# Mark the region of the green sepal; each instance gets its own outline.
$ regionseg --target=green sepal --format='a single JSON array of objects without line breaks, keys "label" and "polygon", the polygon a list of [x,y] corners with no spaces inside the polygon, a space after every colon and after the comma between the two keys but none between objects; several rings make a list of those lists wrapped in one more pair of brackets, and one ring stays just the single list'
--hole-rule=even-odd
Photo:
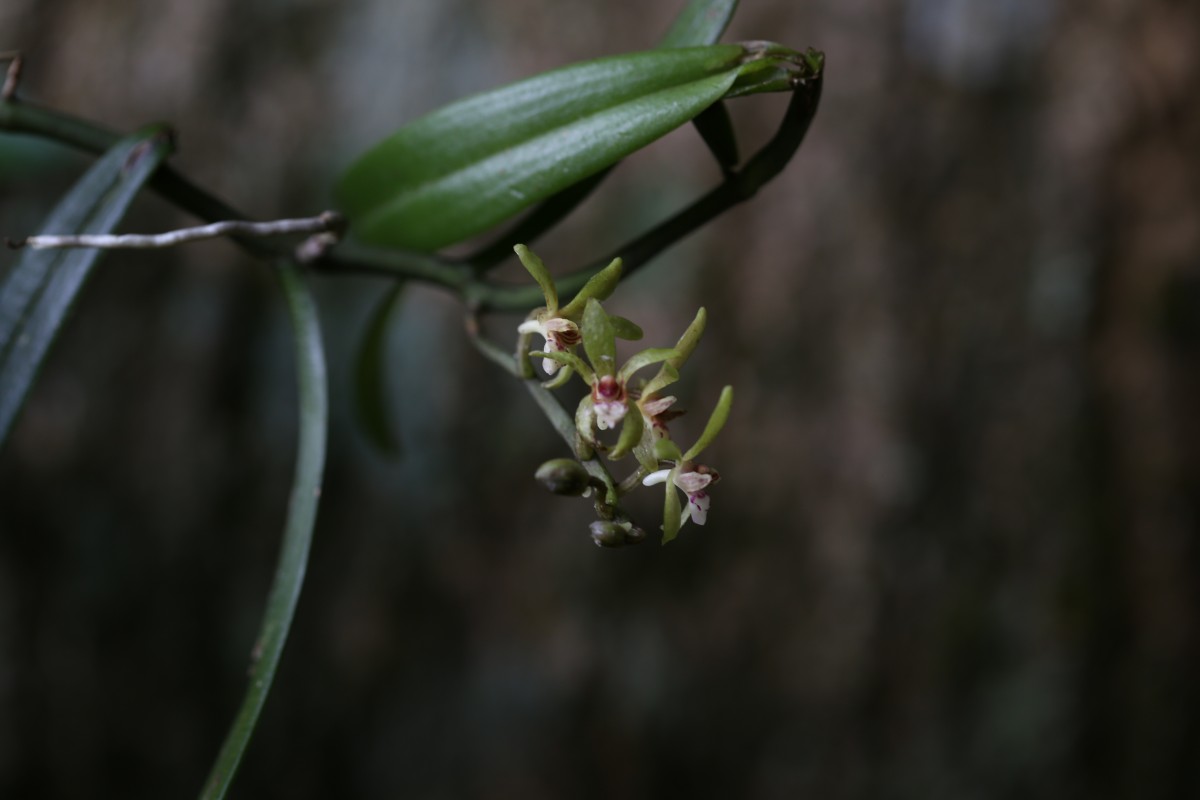
[{"label": "green sepal", "polygon": [[593,457],[590,448],[595,448],[598,444],[595,438],[595,416],[594,403],[590,394],[584,396],[577,407],[575,414],[575,426],[580,440],[590,447],[587,455],[580,454],[581,461]]},{"label": "green sepal", "polygon": [[717,436],[727,421],[731,408],[733,391],[731,386],[725,386],[722,391],[717,404],[709,419],[701,436],[683,456],[683,461],[689,461],[699,455]]},{"label": "green sepal", "polygon": [[648,473],[659,469],[658,460],[654,454],[654,446],[658,438],[655,433],[652,425],[647,425],[643,420],[643,431],[640,441],[633,449],[634,455],[641,467]]},{"label": "green sepal", "polygon": [[668,363],[677,370],[681,368],[694,350],[705,330],[707,319],[707,313],[705,307],[700,307],[693,320],[675,345],[677,355]]},{"label": "green sepal", "polygon": [[610,315],[609,319],[614,331],[615,337],[628,341],[637,341],[643,338],[644,334],[643,330],[637,325],[628,319],[618,316]]},{"label": "green sepal", "polygon": [[619,437],[617,443],[609,453],[609,458],[615,460],[622,458],[626,455],[640,442],[644,429],[644,423],[642,415],[637,408],[633,407],[626,412]]},{"label": "green sepal", "polygon": [[576,320],[585,310],[586,305],[589,299],[605,300],[612,294],[620,280],[623,268],[623,261],[619,257],[613,259],[607,266],[591,277],[569,303],[561,309],[560,316],[569,319]]},{"label": "green sepal", "polygon": [[678,446],[670,439],[665,438],[657,440],[654,444],[653,449],[654,457],[659,461],[669,461],[677,463],[684,460]]},{"label": "green sepal", "polygon": [[570,366],[564,365],[557,372],[553,377],[541,383],[542,387],[551,390],[559,388],[566,384],[574,374],[575,370]]},{"label": "green sepal", "polygon": [[555,351],[551,352],[539,351],[533,351],[529,353],[530,357],[548,359],[573,369],[590,385],[594,382],[594,373],[583,360],[573,353],[565,351]]},{"label": "green sepal", "polygon": [[[643,390],[644,395],[660,389],[678,380],[678,373],[698,343],[706,327],[707,317],[706,308],[700,307],[693,320],[675,345],[676,355],[666,362],[656,375]],[[668,369],[675,370],[673,377]]]},{"label": "green sepal", "polygon": [[673,469],[666,482],[666,486],[663,517],[663,531],[662,544],[664,545],[675,539],[681,526],[681,515],[682,511],[676,487],[673,480],[675,471]]},{"label": "green sepal", "polygon": [[616,372],[615,362],[616,352],[614,331],[609,317],[597,300],[593,298],[588,300],[581,325],[584,349],[596,374],[603,375],[612,375]]},{"label": "green sepal", "polygon": [[642,390],[642,397],[648,397],[662,390],[679,379],[679,375],[678,370],[669,363],[664,363],[655,377],[645,384]]},{"label": "green sepal", "polygon": [[632,355],[618,372],[617,379],[622,384],[626,384],[633,374],[639,370],[654,364],[667,361],[676,355],[676,350],[672,348],[650,348]]},{"label": "green sepal", "polygon": [[523,244],[514,245],[514,250],[521,263],[541,288],[546,301],[546,308],[551,316],[555,315],[558,309],[558,297],[556,288],[553,280],[541,259]]}]

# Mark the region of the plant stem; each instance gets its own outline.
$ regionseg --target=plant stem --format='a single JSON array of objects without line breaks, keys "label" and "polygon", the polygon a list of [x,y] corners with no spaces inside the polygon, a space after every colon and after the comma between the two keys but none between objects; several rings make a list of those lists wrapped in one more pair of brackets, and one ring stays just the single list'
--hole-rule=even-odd
[{"label": "plant stem", "polygon": [[326,446],[328,407],[326,369],[317,311],[300,270],[290,263],[280,262],[279,275],[294,329],[299,399],[299,439],[297,460],[279,560],[252,658],[249,681],[241,707],[221,748],[201,795],[202,800],[213,800],[224,797],[252,735],[274,678],[296,609],[308,559],[320,493]]}]

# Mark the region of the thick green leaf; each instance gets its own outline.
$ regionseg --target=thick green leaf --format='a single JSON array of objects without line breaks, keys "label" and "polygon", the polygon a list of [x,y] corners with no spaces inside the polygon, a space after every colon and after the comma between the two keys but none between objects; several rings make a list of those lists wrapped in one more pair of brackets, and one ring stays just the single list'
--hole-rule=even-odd
[{"label": "thick green leaf", "polygon": [[676,19],[661,43],[660,47],[680,47],[714,43],[718,41],[728,24],[737,7],[737,0],[691,0]]},{"label": "thick green leaf", "polygon": [[[0,291],[0,444],[3,443],[64,320],[100,254],[98,249],[25,249]],[[165,126],[152,126],[121,141],[92,166],[59,203],[42,226],[41,234],[95,234],[111,232],[120,221],[136,194],[171,150],[170,136]]]},{"label": "thick green leaf", "polygon": [[733,391],[731,386],[726,386],[722,391],[716,407],[711,415],[701,436],[693,446],[683,454],[683,461],[690,461],[701,453],[717,436],[727,421],[731,408]]},{"label": "thick green leaf", "polygon": [[317,310],[310,291],[298,269],[287,263],[281,265],[279,274],[291,317],[296,360],[299,419],[298,449],[280,554],[261,623],[242,703],[211,770],[201,795],[201,800],[218,800],[226,794],[255,728],[275,676],[295,613],[308,561],[321,490],[327,438],[328,402],[326,366]]},{"label": "thick green leaf", "polygon": [[371,316],[356,358],[355,367],[355,405],[358,422],[370,441],[385,454],[394,455],[400,451],[399,437],[391,417],[393,405],[390,400],[387,382],[390,363],[388,356],[387,335],[403,294],[404,283],[398,283],[380,300]]},{"label": "thick green leaf", "polygon": [[455,103],[414,121],[364,155],[347,171],[339,185],[338,199],[358,237],[375,244],[433,250],[483,231],[528,206],[602,170],[696,116],[723,95],[737,78],[746,50],[737,44],[645,51],[566,67]]}]

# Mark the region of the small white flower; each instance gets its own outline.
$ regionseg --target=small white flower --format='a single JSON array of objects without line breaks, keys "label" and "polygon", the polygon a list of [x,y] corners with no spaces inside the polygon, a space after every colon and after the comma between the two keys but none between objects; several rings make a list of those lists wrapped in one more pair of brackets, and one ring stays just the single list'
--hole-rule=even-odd
[{"label": "small white flower", "polygon": [[643,479],[643,485],[650,486],[670,481],[687,495],[687,503],[681,514],[681,525],[690,518],[696,525],[705,525],[711,499],[705,490],[718,476],[706,467],[700,467],[698,471],[690,469],[683,471],[676,467],[671,469],[662,469],[651,473]]},{"label": "small white flower", "polygon": [[[561,317],[550,317],[544,320],[535,318],[527,320],[518,326],[518,332],[523,334],[536,333],[542,336],[545,341],[544,352],[568,352],[581,341],[581,333],[576,323]],[[543,359],[542,366],[547,375],[552,375],[562,366],[557,362],[549,358]]]},{"label": "small white flower", "polygon": [[596,425],[601,430],[616,428],[624,418],[627,410],[627,395],[624,385],[614,377],[610,375],[604,375],[599,377],[593,386],[592,397],[596,415]]}]

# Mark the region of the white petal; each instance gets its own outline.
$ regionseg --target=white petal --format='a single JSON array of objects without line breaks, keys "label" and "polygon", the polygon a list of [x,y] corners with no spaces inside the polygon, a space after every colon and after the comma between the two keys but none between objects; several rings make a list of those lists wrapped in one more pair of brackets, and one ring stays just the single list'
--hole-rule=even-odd
[{"label": "white petal", "polygon": [[689,495],[685,513],[689,513],[693,522],[698,525],[705,525],[707,514],[710,504],[710,497],[705,493],[701,492],[693,495]]},{"label": "white petal", "polygon": [[648,486],[656,485],[667,481],[670,475],[671,471],[670,469],[661,469],[647,475],[642,481],[643,485]]},{"label": "white petal", "polygon": [[700,492],[712,482],[712,475],[691,471],[681,473],[675,477],[675,484],[688,495],[692,495]]},{"label": "white petal", "polygon": [[526,334],[527,333],[541,333],[545,336],[545,329],[541,322],[535,319],[531,319],[523,322],[517,328],[518,333]]},{"label": "white petal", "polygon": [[667,409],[676,401],[676,397],[672,396],[666,396],[645,402],[642,406],[643,413],[650,417],[657,416]]},{"label": "white petal", "polygon": [[616,427],[622,420],[626,412],[626,404],[622,401],[613,401],[596,403],[595,406],[597,421],[597,426],[600,430],[604,430]]},{"label": "white petal", "polygon": [[[551,375],[555,374],[561,365],[560,363],[548,358],[542,361],[543,369],[547,375]],[[551,351],[548,347],[546,351]]]}]

